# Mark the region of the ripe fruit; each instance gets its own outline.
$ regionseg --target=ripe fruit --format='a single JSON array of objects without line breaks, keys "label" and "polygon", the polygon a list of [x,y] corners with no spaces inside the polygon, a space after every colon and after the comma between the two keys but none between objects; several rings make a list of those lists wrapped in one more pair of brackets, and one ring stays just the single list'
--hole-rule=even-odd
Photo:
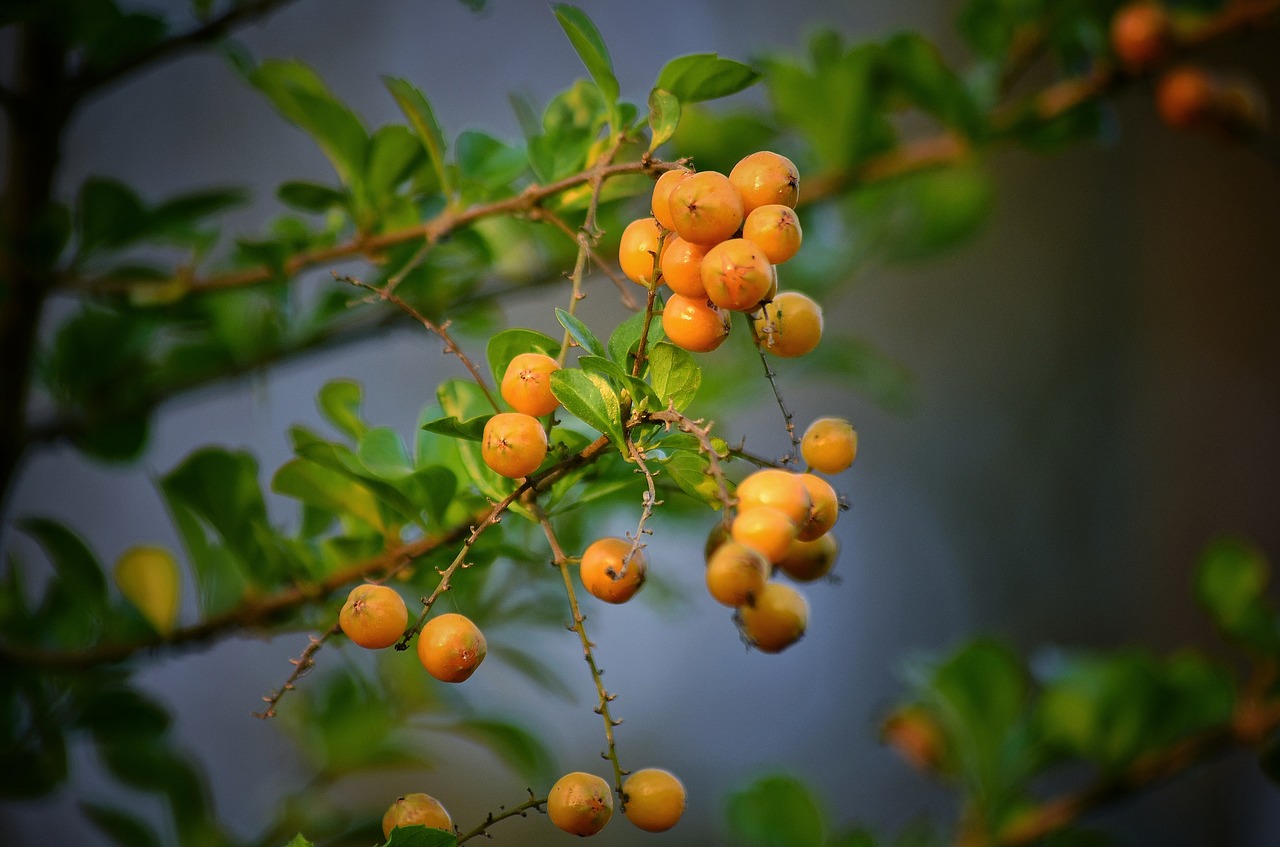
[{"label": "ripe fruit", "polygon": [[808,604],[803,595],[791,586],[776,582],[769,582],[757,598],[755,605],[741,607],[737,610],[736,617],[740,632],[750,644],[763,652],[776,653],[795,643],[802,637],[807,627],[809,612]]},{"label": "ripe fruit", "polygon": [[730,319],[728,314],[718,307],[708,303],[705,297],[692,298],[673,293],[667,300],[662,310],[662,325],[664,333],[673,344],[692,352],[709,352],[717,349],[728,335],[730,328]]},{"label": "ripe fruit", "polygon": [[707,561],[706,582],[709,593],[719,603],[732,607],[752,604],[765,585],[772,569],[769,561],[759,551],[736,541],[726,541],[713,552]]},{"label": "ripe fruit", "polygon": [[541,464],[548,450],[548,441],[546,433],[536,418],[520,412],[494,414],[484,427],[482,445],[482,458],[490,469],[504,477],[515,479],[527,476]]},{"label": "ripe fruit", "polygon": [[114,578],[123,595],[159,633],[166,634],[173,630],[177,621],[180,599],[180,576],[176,560],[167,549],[156,546],[134,546],[125,551],[115,563]]},{"label": "ripe fruit", "polygon": [[764,468],[751,473],[738,484],[735,494],[739,511],[744,511],[756,506],[770,506],[784,512],[798,527],[808,520],[812,504],[808,489],[800,474],[774,468]]},{"label": "ripe fruit", "polygon": [[1212,120],[1217,87],[1207,72],[1201,68],[1193,66],[1181,66],[1166,73],[1159,82],[1156,93],[1156,104],[1158,113],[1163,121],[1173,129],[1186,130],[1201,127]]},{"label": "ripe fruit", "polygon": [[743,237],[759,246],[769,261],[775,265],[786,262],[797,253],[802,243],[803,235],[797,214],[792,208],[779,204],[771,204],[758,207],[748,214],[743,224]]},{"label": "ripe fruit", "polygon": [[1163,59],[1171,47],[1172,33],[1168,16],[1162,8],[1154,3],[1138,2],[1123,7],[1116,12],[1111,21],[1110,38],[1112,49],[1122,65],[1132,72],[1138,72],[1148,68]]},{"label": "ripe fruit", "polygon": [[417,640],[417,653],[422,664],[432,676],[443,682],[458,683],[467,680],[487,656],[487,642],[482,632],[469,618],[457,613],[444,613],[430,618],[424,626]]},{"label": "ripe fruit", "polygon": [[390,839],[392,830],[399,826],[423,825],[427,827],[451,832],[454,826],[447,811],[439,801],[424,793],[412,793],[399,798],[389,807],[382,820],[383,837]]},{"label": "ripe fruit", "polygon": [[763,309],[763,314],[752,318],[762,346],[767,351],[782,358],[793,358],[806,355],[816,348],[821,339],[823,328],[823,315],[821,307],[809,297],[799,292],[789,291],[778,294]]},{"label": "ripe fruit", "polygon": [[770,204],[779,204],[793,208],[797,205],[799,194],[798,186],[799,176],[798,170],[792,161],[786,157],[769,151],[759,151],[742,158],[731,170],[729,179],[742,197],[745,213],[749,214],[753,209]]},{"label": "ripe fruit", "polygon": [[691,172],[681,169],[677,169],[664,172],[655,183],[651,198],[651,211],[655,219],[667,230],[674,230],[675,226],[670,211],[670,195],[675,186],[691,175]]},{"label": "ripe fruit", "polygon": [[771,562],[776,563],[785,555],[797,533],[797,526],[784,512],[769,506],[755,506],[748,509],[740,510],[731,525],[731,536],[733,540],[759,551]]},{"label": "ripe fruit", "polygon": [[637,593],[643,585],[646,577],[647,563],[643,550],[637,549],[625,566],[623,560],[632,548],[631,541],[621,538],[610,537],[598,539],[586,548],[580,563],[580,574],[584,587],[594,596],[609,603],[618,604],[624,603]]},{"label": "ripe fruit", "polygon": [[778,563],[778,569],[800,582],[808,582],[816,580],[828,574],[834,565],[838,554],[838,543],[833,535],[827,534],[810,541],[798,539],[792,543],[787,553]]},{"label": "ripe fruit", "polygon": [[753,311],[766,296],[774,280],[774,268],[757,245],[745,239],[734,238],[718,243],[707,252],[700,267],[701,279],[709,299],[722,308],[737,311]]},{"label": "ripe fruit", "polygon": [[826,534],[836,523],[839,512],[839,498],[833,487],[825,480],[811,473],[797,475],[807,489],[811,505],[807,516],[798,526],[798,539],[802,541],[812,541]]},{"label": "ripe fruit", "polygon": [[363,584],[353,587],[339,614],[339,624],[342,630],[353,643],[368,649],[379,649],[388,647],[396,643],[404,633],[408,625],[408,611],[402,596],[391,587],[379,584]]},{"label": "ripe fruit", "polygon": [[692,298],[706,299],[706,291],[701,279],[701,263],[709,248],[704,245],[698,245],[676,236],[668,239],[661,260],[661,268],[663,280],[675,293]]},{"label": "ripe fruit", "polygon": [[614,806],[612,793],[608,784],[600,777],[582,772],[573,772],[563,776],[552,786],[547,801],[547,814],[553,824],[565,832],[580,836],[591,836],[601,831],[611,818]]},{"label": "ripe fruit", "polygon": [[559,402],[552,393],[550,375],[560,367],[555,359],[543,353],[530,352],[516,355],[507,366],[500,387],[501,396],[518,412],[535,417],[546,415],[558,408]]},{"label": "ripe fruit", "polygon": [[651,218],[647,217],[634,220],[625,228],[620,239],[619,250],[619,264],[624,274],[634,282],[647,286],[651,284],[656,275],[656,260],[660,247],[661,230],[658,222]]},{"label": "ripe fruit", "polygon": [[671,828],[679,821],[686,807],[686,792],[680,780],[668,771],[654,768],[636,770],[623,782],[624,814],[636,827],[649,832],[661,832]]},{"label": "ripe fruit", "polygon": [[705,171],[691,174],[673,186],[669,199],[669,207],[675,233],[687,241],[700,244],[711,245],[732,237],[742,225],[746,213],[742,198],[727,176],[713,171]]},{"label": "ripe fruit", "polygon": [[845,470],[852,464],[856,456],[857,446],[857,434],[848,420],[836,417],[823,417],[814,420],[807,428],[801,440],[801,453],[805,461],[810,467],[823,473],[832,474]]}]

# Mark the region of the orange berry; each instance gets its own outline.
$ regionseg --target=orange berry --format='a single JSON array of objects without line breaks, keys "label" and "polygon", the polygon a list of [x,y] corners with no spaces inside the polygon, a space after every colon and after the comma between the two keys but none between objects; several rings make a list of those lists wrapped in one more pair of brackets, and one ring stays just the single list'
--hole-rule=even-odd
[{"label": "orange berry", "polygon": [[770,204],[755,208],[747,215],[743,227],[743,237],[755,243],[764,253],[767,259],[775,265],[786,262],[797,253],[801,245],[803,235],[797,214],[792,208],[781,204]]},{"label": "orange berry", "polygon": [[731,536],[734,541],[757,550],[767,558],[771,563],[775,563],[785,556],[791,543],[797,536],[797,525],[783,512],[770,506],[755,506],[738,512],[731,525]]},{"label": "orange berry", "polygon": [[651,284],[657,273],[657,259],[660,246],[661,232],[659,223],[650,217],[633,220],[623,231],[619,245],[619,263],[624,275],[638,284],[647,286]]},{"label": "orange berry", "polygon": [[545,457],[549,446],[546,432],[536,418],[521,412],[495,414],[484,426],[482,445],[482,459],[490,469],[504,477],[515,479],[527,476],[537,469]]},{"label": "orange berry", "polygon": [[686,241],[701,244],[711,245],[732,237],[742,225],[745,215],[742,198],[726,175],[713,171],[703,171],[691,175],[675,184],[670,194],[669,205],[675,232]]},{"label": "orange berry", "polygon": [[624,603],[637,593],[643,585],[646,577],[647,563],[643,550],[637,549],[624,565],[624,559],[632,548],[631,541],[622,538],[608,537],[599,539],[587,547],[580,562],[580,574],[584,587],[594,596],[609,603],[618,604]]},{"label": "orange berry", "polygon": [[731,170],[729,179],[742,197],[745,213],[749,214],[753,209],[770,204],[779,204],[793,208],[797,205],[799,194],[799,173],[793,162],[785,156],[768,151],[759,151],[742,158]]},{"label": "orange berry", "polygon": [[622,787],[624,802],[624,814],[632,824],[645,831],[660,832],[671,829],[680,819],[686,807],[686,791],[680,780],[668,771],[654,768],[636,770],[624,780]]},{"label": "orange berry", "polygon": [[662,327],[667,338],[678,347],[693,352],[709,352],[718,348],[727,336],[730,329],[729,315],[719,308],[708,303],[705,298],[691,298],[673,293],[667,300],[662,310]]},{"label": "orange berry", "polygon": [[458,683],[467,680],[487,656],[487,641],[481,631],[469,618],[457,613],[444,613],[430,618],[420,632],[417,643],[417,653],[422,664],[432,676],[443,682]]},{"label": "orange berry", "polygon": [[1162,120],[1173,129],[1186,130],[1202,127],[1212,121],[1217,93],[1217,85],[1203,68],[1192,66],[1182,66],[1166,73],[1159,82],[1156,93],[1157,110]]},{"label": "orange berry", "polygon": [[661,268],[663,279],[672,291],[685,297],[706,299],[706,291],[702,283],[701,264],[709,248],[704,245],[694,244],[676,236],[669,239],[664,249],[661,261]]},{"label": "orange berry", "polygon": [[778,563],[778,568],[793,579],[802,582],[810,582],[827,575],[834,565],[838,552],[838,543],[833,535],[827,534],[812,540],[807,541],[798,539],[792,543],[787,553]]},{"label": "orange berry", "polygon": [[378,584],[363,584],[353,587],[339,613],[339,624],[343,632],[354,644],[369,649],[381,649],[395,644],[403,635],[408,625],[408,613],[406,604],[400,594],[389,586]]},{"label": "orange berry", "polygon": [[753,606],[741,606],[735,614],[740,632],[749,644],[766,653],[777,653],[793,644],[803,636],[807,627],[809,612],[808,604],[803,595],[791,586],[777,582],[771,582],[766,585]]},{"label": "orange berry", "polygon": [[764,300],[774,281],[774,268],[759,247],[752,242],[740,237],[719,242],[707,252],[700,266],[702,282],[709,299],[719,307],[735,311],[752,311]]},{"label": "orange berry", "polygon": [[675,186],[691,175],[690,171],[679,169],[665,171],[655,183],[651,198],[651,211],[655,219],[667,230],[674,230],[675,226],[670,211],[670,195]]},{"label": "orange berry", "polygon": [[557,361],[546,354],[531,352],[519,354],[512,359],[505,372],[500,387],[501,396],[518,412],[535,417],[541,417],[554,411],[560,404],[552,392],[550,380],[550,375],[559,368]]},{"label": "orange berry", "polygon": [[382,820],[382,829],[385,838],[390,839],[391,833],[396,827],[417,825],[452,832],[453,824],[447,811],[439,801],[424,793],[411,793],[398,798],[385,813]]},{"label": "orange berry", "polygon": [[1113,16],[1110,29],[1111,48],[1122,65],[1132,72],[1142,71],[1162,60],[1172,47],[1172,31],[1169,19],[1164,9],[1154,3],[1138,2],[1120,8]]},{"label": "orange berry", "polygon": [[823,473],[832,474],[841,472],[851,466],[857,454],[857,433],[848,420],[836,417],[823,417],[814,420],[807,428],[801,440],[801,453],[805,461],[810,467]]},{"label": "orange berry", "polygon": [[764,306],[762,315],[753,316],[753,321],[763,349],[779,357],[792,358],[803,356],[813,351],[821,340],[823,328],[823,313],[821,308],[814,300],[799,292],[790,291],[780,293]]},{"label": "orange berry", "polygon": [[739,483],[736,489],[737,507],[740,512],[758,506],[770,506],[784,512],[798,527],[807,521],[812,504],[808,489],[800,474],[776,468],[763,468],[750,474]]},{"label": "orange berry", "polygon": [[802,541],[812,541],[826,534],[836,524],[839,513],[839,501],[837,493],[827,481],[811,473],[806,473],[798,475],[808,491],[811,504],[808,514],[804,520],[799,524],[798,539]]},{"label": "orange berry", "polygon": [[758,550],[735,541],[729,540],[720,545],[708,559],[705,577],[708,591],[717,602],[732,607],[752,604],[766,583],[772,569],[771,564]]},{"label": "orange berry", "polygon": [[612,816],[614,805],[612,792],[608,784],[600,777],[582,772],[573,772],[561,777],[552,787],[547,799],[547,815],[555,826],[568,833],[580,836],[594,835],[603,829]]}]

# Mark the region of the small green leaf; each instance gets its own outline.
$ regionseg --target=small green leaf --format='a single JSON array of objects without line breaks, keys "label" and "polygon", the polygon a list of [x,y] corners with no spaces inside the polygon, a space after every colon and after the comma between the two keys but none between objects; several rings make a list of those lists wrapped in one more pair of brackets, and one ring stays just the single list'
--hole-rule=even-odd
[{"label": "small green leaf", "polygon": [[447,148],[442,130],[426,97],[408,81],[390,76],[383,76],[384,83],[410,122],[426,150],[442,192],[447,197],[453,196],[454,191],[445,156]]},{"label": "small green leaf", "polygon": [[648,99],[649,113],[648,122],[651,134],[651,138],[648,150],[651,153],[672,137],[678,127],[681,115],[681,104],[679,98],[670,92],[660,88],[653,88],[650,93]]},{"label": "small green leaf", "polygon": [[520,354],[530,352],[543,353],[554,358],[558,356],[560,351],[560,343],[546,335],[535,331],[521,328],[504,330],[492,336],[487,345],[487,358],[496,383],[500,384],[511,360]]},{"label": "small green leaf", "polygon": [[650,409],[662,408],[663,406],[653,388],[642,380],[623,371],[621,367],[612,360],[597,356],[580,356],[577,362],[578,367],[586,371],[602,374],[612,380],[617,387],[628,390],[637,406],[644,400]]},{"label": "small green leaf", "polygon": [[393,829],[390,838],[383,847],[457,847],[457,835],[453,833],[420,825],[398,827]]},{"label": "small green leaf", "polygon": [[563,327],[567,330],[578,345],[591,355],[604,357],[608,355],[604,346],[585,324],[575,316],[558,307],[555,311],[557,318]]},{"label": "small green leaf", "polygon": [[669,61],[660,73],[654,87],[670,93],[681,103],[699,102],[724,97],[748,88],[760,79],[760,74],[749,66],[736,61],[722,58],[713,53],[683,56]]},{"label": "small green leaf", "polygon": [[19,521],[18,527],[35,538],[53,563],[59,583],[89,610],[102,607],[106,598],[106,582],[102,566],[83,540],[64,525],[52,519],[32,517]]},{"label": "small green leaf", "polygon": [[80,802],[80,809],[94,824],[97,828],[111,840],[122,847],[159,847],[160,841],[156,833],[142,820],[120,809],[89,802]]},{"label": "small green leaf", "polygon": [[301,181],[290,181],[282,184],[277,190],[277,196],[283,203],[301,211],[321,213],[333,208],[345,207],[347,203],[347,196],[344,192],[326,185]]},{"label": "small green leaf", "polygon": [[468,130],[460,134],[456,143],[456,158],[460,176],[465,184],[483,189],[480,193],[481,197],[493,196],[507,189],[528,170],[528,161],[524,150],[509,146],[493,136],[478,131]]},{"label": "small green leaf", "polygon": [[424,156],[423,147],[418,138],[405,126],[392,124],[381,127],[371,136],[366,166],[365,187],[379,208],[387,205],[385,195],[389,195],[413,176],[414,171]]},{"label": "small green leaf", "polygon": [[368,429],[361,417],[362,385],[354,380],[337,379],[326,383],[319,391],[317,397],[317,404],[320,411],[333,426],[345,434],[354,442],[358,442]]},{"label": "small green leaf", "polygon": [[483,441],[483,433],[485,426],[492,417],[492,413],[462,421],[452,416],[435,419],[422,425],[421,429],[450,437],[479,442]]},{"label": "small green leaf", "polygon": [[583,10],[568,4],[555,4],[553,8],[555,15],[601,93],[609,110],[613,111],[617,102],[620,90],[606,45],[594,24]]},{"label": "small green leaf", "polygon": [[386,480],[399,480],[413,474],[413,466],[403,441],[397,432],[387,427],[378,427],[369,430],[359,441],[357,448],[357,455],[361,462],[373,475]]},{"label": "small green leaf", "polygon": [[308,460],[293,459],[281,466],[272,478],[271,487],[274,492],[296,499],[313,507],[338,514],[356,517],[379,532],[385,532],[387,527],[376,496],[367,488],[345,475]]},{"label": "small green leaf", "polygon": [[[626,371],[630,373],[633,363],[633,358],[638,347],[644,324],[645,312],[638,312],[618,325],[610,337],[608,344],[608,355]],[[660,316],[656,314],[652,316],[646,346],[650,352],[663,337]]]},{"label": "small green leaf", "polygon": [[694,398],[701,383],[702,371],[690,353],[668,342],[661,342],[654,346],[649,356],[650,368],[650,378],[655,391],[664,404],[672,404],[678,412],[687,408]]},{"label": "small green leaf", "polygon": [[578,369],[563,368],[551,373],[552,392],[567,411],[598,431],[609,436],[620,449],[624,442],[620,420],[620,401],[615,391],[604,378],[596,374],[590,374]]},{"label": "small green leaf", "polygon": [[1269,580],[1269,564],[1258,549],[1240,539],[1224,538],[1214,542],[1203,554],[1197,571],[1195,587],[1198,600],[1226,636],[1261,652],[1273,654],[1280,650],[1280,639],[1275,612],[1266,597],[1265,590]]},{"label": "small green leaf", "polygon": [[662,465],[670,479],[676,483],[681,489],[696,499],[718,510],[722,507],[718,485],[710,472],[710,464],[708,458],[697,449],[676,449],[670,451],[669,457],[662,461]]},{"label": "small green leaf", "polygon": [[126,185],[116,180],[92,177],[82,185],[77,204],[77,214],[80,238],[79,253],[85,255],[101,247],[114,248],[124,246],[139,237],[145,230],[149,217],[149,213],[140,198]]},{"label": "small green leaf", "polygon": [[292,839],[281,847],[315,847],[314,843],[300,833],[295,835],[293,839]]},{"label": "small green leaf", "polygon": [[777,775],[759,779],[746,788],[731,794],[728,800],[728,822],[735,841],[748,847],[822,847],[826,829],[825,817],[817,799],[803,783],[791,776]]}]

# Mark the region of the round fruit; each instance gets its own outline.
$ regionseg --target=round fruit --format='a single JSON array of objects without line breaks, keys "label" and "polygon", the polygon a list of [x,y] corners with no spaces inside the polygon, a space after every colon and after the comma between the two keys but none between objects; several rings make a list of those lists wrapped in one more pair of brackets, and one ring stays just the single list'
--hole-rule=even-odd
[{"label": "round fruit", "polygon": [[802,243],[803,235],[797,214],[792,208],[779,204],[771,204],[758,207],[748,214],[743,224],[743,237],[758,245],[769,261],[775,265],[786,262],[797,253]]},{"label": "round fruit", "polygon": [[812,504],[808,489],[800,474],[774,468],[764,468],[751,473],[738,484],[735,494],[739,512],[744,511],[756,506],[770,506],[783,512],[799,527],[808,520]]},{"label": "round fruit", "polygon": [[562,776],[553,786],[547,799],[547,815],[555,826],[568,833],[580,836],[594,835],[603,829],[612,816],[614,805],[612,792],[608,784],[600,777],[582,772],[574,772]]},{"label": "round fruit", "polygon": [[587,547],[580,562],[580,574],[584,587],[594,596],[609,603],[618,604],[624,603],[636,594],[644,584],[647,570],[647,562],[642,549],[636,549],[629,560],[624,565],[624,559],[632,549],[632,543],[624,538],[608,537],[599,539]]},{"label": "round fruit", "polygon": [[489,468],[500,475],[512,479],[523,478],[537,469],[545,457],[548,450],[548,441],[546,433],[536,417],[520,412],[494,414],[484,427],[482,445],[482,458]]},{"label": "round fruit", "polygon": [[717,548],[708,559],[706,573],[706,582],[709,593],[719,603],[732,607],[752,604],[765,585],[772,569],[770,562],[759,551],[736,541],[726,541]]},{"label": "round fruit", "polygon": [[730,319],[728,314],[718,307],[708,303],[705,297],[693,298],[673,293],[667,300],[662,310],[662,327],[667,338],[675,345],[691,352],[709,352],[717,349],[728,335],[730,328]]},{"label": "round fruit", "polygon": [[743,158],[731,170],[729,179],[742,197],[745,213],[749,214],[753,209],[770,204],[779,204],[792,208],[797,205],[799,194],[799,173],[793,162],[785,156],[768,151],[758,151]]},{"label": "round fruit", "polygon": [[857,449],[857,434],[848,420],[836,417],[823,417],[814,420],[807,428],[801,440],[801,453],[805,461],[810,467],[823,473],[831,474],[838,473],[848,468],[855,460]]},{"label": "round fruit", "polygon": [[742,225],[745,215],[742,198],[727,176],[713,171],[703,171],[691,175],[675,184],[670,194],[669,205],[674,231],[684,240],[700,244],[711,245],[732,237]]},{"label": "round fruit", "polygon": [[752,311],[765,299],[774,280],[774,269],[759,247],[746,239],[734,238],[718,243],[708,251],[700,266],[701,279],[708,298],[722,308],[737,311]]},{"label": "round fruit", "polygon": [[1211,121],[1214,112],[1217,86],[1205,70],[1192,66],[1183,66],[1167,72],[1159,82],[1156,93],[1157,110],[1162,120],[1173,129],[1186,130],[1197,128]]},{"label": "round fruit", "polygon": [[1123,7],[1116,12],[1111,21],[1110,38],[1112,49],[1122,65],[1131,71],[1137,72],[1150,67],[1163,59],[1171,47],[1172,33],[1168,15],[1159,5],[1147,2],[1138,2]]},{"label": "round fruit", "polygon": [[500,387],[501,396],[518,412],[535,417],[541,417],[554,411],[560,405],[551,390],[550,375],[560,367],[555,359],[543,353],[530,352],[516,355],[507,366]]},{"label": "round fruit", "polygon": [[389,807],[382,820],[383,836],[389,840],[393,829],[402,826],[420,825],[449,832],[453,831],[453,824],[447,811],[439,801],[424,793],[412,793],[399,798]]},{"label": "round fruit", "polygon": [[368,649],[379,649],[389,647],[401,639],[408,625],[408,611],[402,596],[391,587],[379,584],[364,584],[353,587],[339,614],[339,624],[342,630],[353,643]]},{"label": "round fruit", "polygon": [[180,575],[177,562],[173,555],[163,547],[142,545],[128,548],[116,562],[113,574],[121,593],[160,634],[168,634],[176,626],[180,603]]},{"label": "round fruit", "polygon": [[766,653],[777,653],[798,641],[803,635],[807,627],[809,608],[804,596],[793,587],[779,582],[768,582],[758,597],[754,605],[741,607],[737,610],[736,617],[740,631],[749,644]]},{"label": "round fruit", "polygon": [[812,541],[825,535],[836,523],[839,512],[839,500],[836,491],[827,481],[811,473],[798,475],[808,492],[811,505],[807,516],[798,526],[798,540],[803,541]]},{"label": "round fruit", "polygon": [[680,780],[668,771],[654,768],[636,770],[623,782],[624,814],[636,827],[649,832],[661,832],[672,828],[680,819],[686,807],[686,791]]},{"label": "round fruit", "polygon": [[634,282],[647,286],[651,284],[656,276],[657,258],[660,249],[661,231],[659,223],[650,217],[633,220],[623,231],[619,246],[619,264],[624,274]]},{"label": "round fruit", "polygon": [[681,169],[665,171],[655,183],[651,198],[651,211],[654,217],[662,227],[668,230],[674,230],[675,226],[670,211],[670,195],[675,186],[691,175],[691,172]]},{"label": "round fruit", "polygon": [[775,563],[785,556],[797,533],[797,526],[784,512],[769,506],[756,506],[751,508],[739,511],[731,526],[731,536],[733,540],[759,551],[771,562]]},{"label": "round fruit", "polygon": [[434,616],[427,621],[418,637],[417,650],[420,661],[431,675],[442,682],[459,683],[469,678],[487,656],[487,642],[482,632],[469,618],[457,613],[445,613]]},{"label": "round fruit", "polygon": [[669,239],[664,249],[661,261],[661,268],[663,280],[673,292],[687,297],[706,299],[706,291],[701,279],[701,263],[709,248],[703,245],[698,245],[676,236]]},{"label": "round fruit", "polygon": [[833,535],[827,534],[810,541],[806,541],[798,539],[792,543],[787,553],[778,563],[778,569],[800,582],[808,582],[816,580],[828,574],[834,565],[838,554],[838,543]]},{"label": "round fruit", "polygon": [[782,358],[793,358],[806,355],[816,348],[821,339],[823,328],[823,315],[821,307],[809,297],[799,292],[789,291],[778,294],[763,308],[763,314],[752,318],[763,349]]}]

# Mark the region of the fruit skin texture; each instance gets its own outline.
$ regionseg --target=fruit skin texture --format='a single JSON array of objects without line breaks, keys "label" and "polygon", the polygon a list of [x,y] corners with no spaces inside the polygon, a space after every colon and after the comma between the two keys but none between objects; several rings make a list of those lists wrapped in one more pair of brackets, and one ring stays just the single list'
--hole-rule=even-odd
[{"label": "fruit skin texture", "polygon": [[673,293],[667,300],[662,310],[662,324],[665,335],[675,345],[691,352],[710,352],[718,348],[727,337],[730,329],[730,320],[728,314],[718,307],[708,303],[705,297],[693,298]]},{"label": "fruit skin texture", "polygon": [[659,251],[661,232],[658,222],[651,217],[633,220],[623,231],[619,244],[619,263],[624,275],[638,284],[648,286],[655,277],[655,257]]},{"label": "fruit skin texture", "polygon": [[439,801],[424,793],[412,793],[399,798],[389,807],[382,820],[383,837],[390,839],[392,830],[399,826],[421,825],[431,828],[452,832],[453,826],[451,818],[447,811]]},{"label": "fruit skin texture", "polygon": [[700,267],[702,282],[708,298],[719,307],[735,311],[752,311],[765,299],[774,281],[774,268],[758,246],[744,238],[733,238],[718,243],[708,251]]},{"label": "fruit skin texture", "polygon": [[793,542],[787,554],[778,563],[778,568],[793,579],[800,582],[809,582],[814,581],[830,573],[838,555],[838,544],[834,536],[828,534],[811,541],[797,540]]},{"label": "fruit skin texture", "polygon": [[783,512],[799,527],[808,520],[812,504],[809,490],[800,474],[776,468],[763,468],[750,474],[739,483],[735,492],[739,511],[744,511],[755,506],[770,506]]},{"label": "fruit skin texture", "polygon": [[763,590],[771,571],[771,564],[759,551],[735,541],[726,541],[717,547],[707,560],[706,582],[709,593],[717,602],[730,607],[735,607],[753,604],[757,595]]},{"label": "fruit skin texture", "polygon": [[765,556],[770,562],[775,563],[785,556],[797,533],[797,526],[784,512],[769,506],[755,506],[747,509],[739,511],[731,526],[731,536],[733,540],[756,550]]},{"label": "fruit skin texture", "polygon": [[655,219],[667,230],[674,230],[675,226],[670,211],[670,195],[675,186],[691,175],[689,171],[679,169],[668,171],[662,174],[656,182],[651,197],[651,211]]},{"label": "fruit skin texture", "polygon": [[1123,7],[1117,11],[1111,21],[1110,34],[1111,47],[1121,64],[1131,72],[1139,72],[1161,61],[1171,49],[1172,33],[1169,19],[1164,10],[1154,3],[1138,2]]},{"label": "fruit skin texture", "polygon": [[353,643],[368,649],[380,649],[392,646],[402,637],[408,625],[408,613],[406,604],[400,594],[389,586],[378,584],[363,584],[353,587],[339,613],[339,623],[342,630]]},{"label": "fruit skin texture", "polygon": [[726,175],[712,171],[703,171],[692,174],[675,185],[671,192],[669,200],[670,213],[676,234],[685,240],[693,243],[711,245],[732,237],[742,225],[746,213],[741,196]]},{"label": "fruit skin texture", "polygon": [[813,541],[825,535],[836,524],[839,513],[839,501],[837,493],[831,485],[822,478],[810,473],[797,475],[807,489],[811,503],[808,515],[798,526],[798,540],[803,541]]},{"label": "fruit skin texture", "polygon": [[801,454],[807,464],[814,469],[827,474],[838,473],[848,468],[856,458],[857,446],[857,434],[848,420],[836,417],[821,417],[813,421],[807,428],[801,440]]},{"label": "fruit skin texture", "polygon": [[742,158],[731,170],[729,179],[742,197],[746,214],[761,206],[772,204],[780,204],[793,208],[797,205],[799,196],[799,173],[794,163],[786,157],[770,151],[759,151]]},{"label": "fruit skin texture", "polygon": [[650,832],[661,832],[672,828],[680,819],[686,807],[687,797],[684,786],[677,777],[663,769],[649,768],[635,771],[623,782],[622,789],[625,798],[624,813],[630,822],[642,830]]},{"label": "fruit skin texture", "polygon": [[677,236],[668,239],[662,255],[661,266],[663,280],[673,292],[691,298],[706,299],[706,290],[701,279],[701,264],[709,247],[688,242]]},{"label": "fruit skin texture", "polygon": [[160,634],[168,634],[176,626],[180,602],[180,576],[177,562],[173,555],[164,547],[143,545],[128,548],[115,563],[113,576],[123,595]]},{"label": "fruit skin texture", "polygon": [[624,603],[636,594],[644,584],[647,572],[647,563],[643,550],[638,549],[624,568],[623,559],[631,549],[632,543],[624,538],[609,537],[596,540],[585,551],[580,563],[580,574],[584,587],[594,596],[609,603],[618,604]]},{"label": "fruit skin texture", "polygon": [[779,204],[768,204],[752,210],[746,217],[743,227],[743,238],[752,241],[760,247],[769,261],[775,265],[786,262],[798,252],[804,238],[797,214],[792,208]]},{"label": "fruit skin texture", "polygon": [[551,390],[550,375],[560,367],[555,359],[545,354],[531,352],[519,354],[512,359],[505,372],[500,387],[501,396],[518,412],[535,417],[540,417],[551,413],[560,405]]},{"label": "fruit skin texture", "polygon": [[744,638],[755,648],[767,653],[777,653],[792,645],[802,637],[807,627],[809,612],[807,600],[793,587],[777,582],[771,582],[766,585],[753,606],[740,607],[736,613],[737,624]]},{"label": "fruit skin texture", "polygon": [[516,479],[528,476],[541,464],[547,453],[549,444],[546,433],[536,418],[520,412],[495,414],[485,425],[482,442],[482,457],[486,465],[501,476]]},{"label": "fruit skin texture", "polygon": [[429,618],[418,637],[417,650],[420,661],[431,675],[442,682],[459,683],[469,678],[484,660],[487,654],[487,642],[482,632],[469,618],[457,613],[445,613]]},{"label": "fruit skin texture", "polygon": [[769,352],[783,358],[794,358],[806,355],[814,350],[820,342],[823,330],[823,313],[821,307],[809,297],[799,292],[787,291],[779,294],[763,308],[763,316],[754,317],[753,322],[762,347]]},{"label": "fruit skin texture", "polygon": [[612,791],[607,783],[600,777],[582,772],[572,772],[561,777],[553,786],[549,793],[547,803],[547,815],[555,826],[568,833],[580,836],[591,836],[602,830],[611,818],[614,807]]}]

